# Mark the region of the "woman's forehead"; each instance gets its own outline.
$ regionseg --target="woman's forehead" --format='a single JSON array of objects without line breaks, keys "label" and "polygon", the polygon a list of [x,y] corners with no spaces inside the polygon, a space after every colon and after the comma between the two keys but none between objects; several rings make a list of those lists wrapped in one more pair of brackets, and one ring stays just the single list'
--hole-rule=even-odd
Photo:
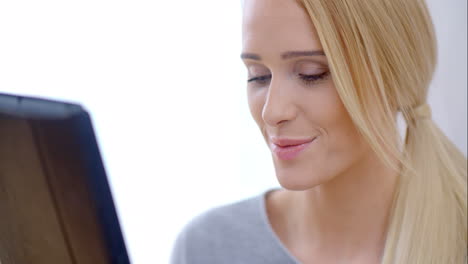
[{"label": "woman's forehead", "polygon": [[321,45],[314,27],[307,13],[300,4],[293,0],[246,0],[244,8],[243,18],[242,37],[243,51],[256,52],[260,49],[261,50],[269,49],[273,51],[278,50],[317,50],[321,49]]},{"label": "woman's forehead", "polygon": [[303,7],[295,0],[246,0],[243,9],[243,23],[252,23],[258,20],[266,20],[279,22],[281,21],[299,19],[297,20],[305,19],[309,19]]}]

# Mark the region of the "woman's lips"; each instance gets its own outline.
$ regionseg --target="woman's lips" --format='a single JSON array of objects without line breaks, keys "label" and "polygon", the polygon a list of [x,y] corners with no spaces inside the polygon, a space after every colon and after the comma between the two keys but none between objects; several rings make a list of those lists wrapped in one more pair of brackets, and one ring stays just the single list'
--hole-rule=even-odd
[{"label": "woman's lips", "polygon": [[295,158],[307,148],[317,137],[313,137],[315,138],[304,140],[276,139],[272,139],[272,151],[279,159],[284,160],[291,160]]}]

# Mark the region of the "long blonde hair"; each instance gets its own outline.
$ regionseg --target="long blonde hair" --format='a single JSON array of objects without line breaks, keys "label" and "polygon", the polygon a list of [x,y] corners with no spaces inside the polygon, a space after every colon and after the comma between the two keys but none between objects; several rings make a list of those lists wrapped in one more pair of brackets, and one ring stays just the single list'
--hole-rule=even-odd
[{"label": "long blonde hair", "polygon": [[[312,20],[328,59],[335,86],[344,104],[356,126],[382,160],[395,169],[399,170],[399,181],[391,213],[382,260],[382,264],[441,264],[466,262],[467,249],[467,159],[450,141],[430,118],[417,118],[416,107],[425,105],[429,88],[436,65],[437,51],[434,29],[425,0],[300,0]],[[401,112],[407,121],[406,139],[402,141],[397,131],[396,112]]]}]

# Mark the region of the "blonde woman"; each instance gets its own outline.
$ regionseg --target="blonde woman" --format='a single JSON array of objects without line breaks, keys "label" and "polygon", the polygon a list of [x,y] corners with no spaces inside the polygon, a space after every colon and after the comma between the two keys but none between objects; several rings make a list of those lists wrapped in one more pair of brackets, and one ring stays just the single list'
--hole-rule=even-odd
[{"label": "blonde woman", "polygon": [[[467,252],[467,160],[432,121],[430,107],[426,102],[429,86],[436,64],[436,43],[433,26],[425,2],[420,0],[245,0],[243,12],[243,51],[241,56],[248,70],[248,97],[251,113],[271,150],[277,178],[283,189],[270,190],[259,196],[209,211],[194,219],[180,234],[173,251],[172,264],[252,263],[385,264],[430,264],[465,263]],[[407,127],[404,139],[399,136],[396,119],[400,113],[406,121]]]}]

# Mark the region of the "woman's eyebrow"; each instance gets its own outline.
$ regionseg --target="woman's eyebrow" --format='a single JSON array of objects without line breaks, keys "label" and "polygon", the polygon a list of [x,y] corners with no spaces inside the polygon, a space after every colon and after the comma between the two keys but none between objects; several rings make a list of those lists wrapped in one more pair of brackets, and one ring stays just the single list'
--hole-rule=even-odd
[{"label": "woman's eyebrow", "polygon": [[288,51],[281,54],[281,58],[284,59],[288,59],[296,57],[311,56],[325,56],[325,53],[321,50],[313,50],[311,51]]},{"label": "woman's eyebrow", "polygon": [[[296,57],[311,56],[325,56],[325,53],[321,50],[313,50],[309,51],[289,51],[281,53],[281,57],[284,61],[284,59],[288,59]],[[251,53],[242,53],[241,55],[241,59],[244,59],[261,60],[261,56],[257,54]]]}]

